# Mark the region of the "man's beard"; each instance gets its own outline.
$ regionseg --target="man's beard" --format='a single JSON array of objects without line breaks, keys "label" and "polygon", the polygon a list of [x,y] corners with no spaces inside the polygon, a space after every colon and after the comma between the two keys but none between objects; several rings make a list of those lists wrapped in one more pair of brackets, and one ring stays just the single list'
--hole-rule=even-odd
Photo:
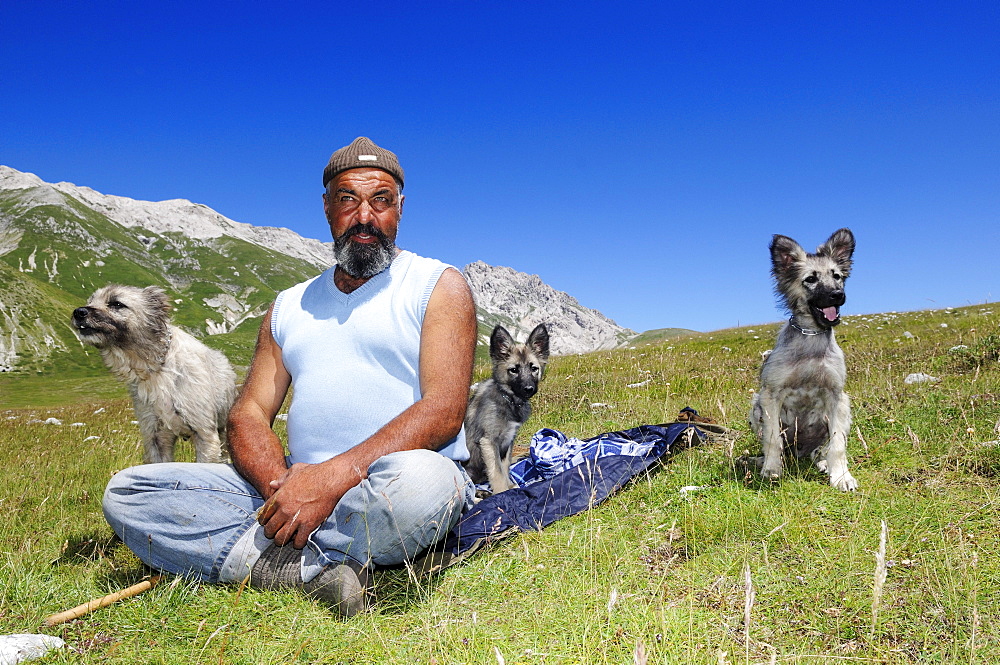
[{"label": "man's beard", "polygon": [[[334,239],[334,256],[339,267],[350,276],[359,279],[368,279],[378,274],[387,268],[393,260],[395,253],[395,243],[378,229],[369,224],[359,224],[349,229],[339,237]],[[377,242],[364,244],[351,242],[350,237],[362,233],[376,237]]]}]

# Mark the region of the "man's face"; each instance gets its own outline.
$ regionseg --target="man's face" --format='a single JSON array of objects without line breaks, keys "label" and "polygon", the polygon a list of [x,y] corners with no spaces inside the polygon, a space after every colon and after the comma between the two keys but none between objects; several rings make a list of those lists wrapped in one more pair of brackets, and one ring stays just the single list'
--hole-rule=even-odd
[{"label": "man's face", "polygon": [[369,278],[388,267],[395,253],[395,240],[402,212],[403,196],[399,194],[398,185],[391,175],[379,169],[352,169],[338,174],[329,184],[324,197],[324,209],[334,240],[335,257],[339,266],[352,277]]}]

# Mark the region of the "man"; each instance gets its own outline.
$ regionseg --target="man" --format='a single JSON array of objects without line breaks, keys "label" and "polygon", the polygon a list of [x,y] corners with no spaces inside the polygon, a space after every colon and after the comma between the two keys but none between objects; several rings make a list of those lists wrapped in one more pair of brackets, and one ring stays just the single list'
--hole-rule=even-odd
[{"label": "man", "polygon": [[[414,558],[446,534],[473,500],[474,487],[459,463],[468,457],[462,425],[471,377],[476,334],[475,310],[468,284],[456,269],[396,248],[395,241],[403,205],[403,172],[394,154],[361,137],[333,153],[324,173],[324,210],[333,235],[336,265],[319,276],[280,293],[264,318],[246,382],[230,413],[227,430],[234,465],[163,464],[138,466],[115,475],[105,492],[104,509],[108,521],[127,545],[152,567],[213,582],[248,582],[258,588],[298,587],[348,616],[365,609],[370,567],[399,564]],[[271,427],[290,387],[294,388],[288,416],[288,457]]]}]

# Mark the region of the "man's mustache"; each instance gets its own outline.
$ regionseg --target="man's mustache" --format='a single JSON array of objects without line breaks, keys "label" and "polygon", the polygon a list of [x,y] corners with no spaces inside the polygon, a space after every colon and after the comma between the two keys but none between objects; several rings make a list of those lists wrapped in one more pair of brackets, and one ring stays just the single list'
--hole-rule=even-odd
[{"label": "man's mustache", "polygon": [[382,245],[388,240],[386,235],[370,223],[364,223],[353,226],[346,231],[336,240],[343,242],[355,235],[362,234],[370,235],[376,237]]}]

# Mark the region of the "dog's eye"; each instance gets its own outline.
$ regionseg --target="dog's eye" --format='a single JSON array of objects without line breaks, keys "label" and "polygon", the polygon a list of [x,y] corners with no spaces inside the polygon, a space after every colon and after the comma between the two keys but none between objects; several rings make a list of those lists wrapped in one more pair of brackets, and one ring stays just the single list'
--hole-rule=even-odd
[{"label": "dog's eye", "polygon": [[536,373],[539,371],[539,367],[535,365],[531,364],[533,365],[530,365],[530,369],[532,373]]},{"label": "dog's eye", "polygon": [[125,304],[124,304],[119,301],[109,301],[108,305],[111,309],[118,310],[127,308]]},{"label": "dog's eye", "polygon": [[507,371],[512,375],[516,375],[518,372],[518,368],[516,367],[510,367]]},{"label": "dog's eye", "polygon": [[804,280],[805,283],[812,284],[817,282],[818,281],[818,277],[814,274],[807,276]]},{"label": "dog's eye", "polygon": [[840,274],[835,272],[832,275],[835,280],[837,281],[841,281],[844,277]]}]

